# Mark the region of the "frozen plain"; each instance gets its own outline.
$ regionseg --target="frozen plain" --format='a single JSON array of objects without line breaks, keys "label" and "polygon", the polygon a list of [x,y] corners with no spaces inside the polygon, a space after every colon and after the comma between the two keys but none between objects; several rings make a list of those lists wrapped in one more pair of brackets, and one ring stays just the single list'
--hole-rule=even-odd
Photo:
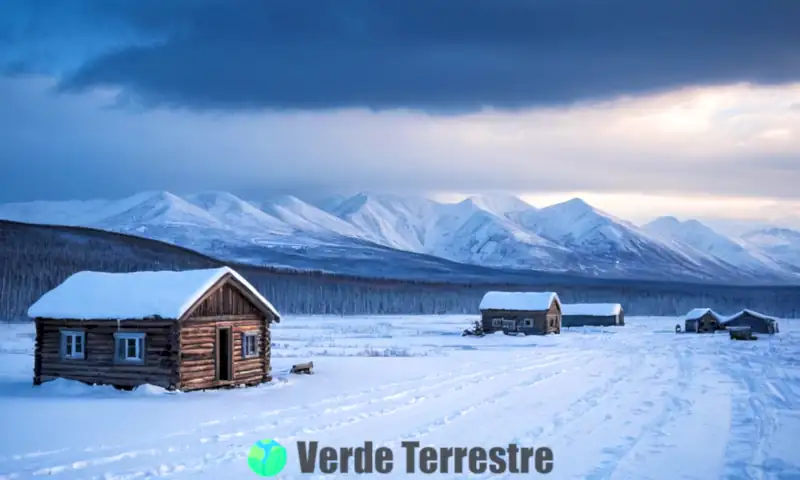
[{"label": "frozen plain", "polygon": [[[312,439],[333,447],[358,446],[367,440],[394,448],[398,459],[401,440],[416,440],[431,446],[549,446],[555,454],[552,479],[799,479],[800,470],[800,320],[783,320],[778,336],[762,335],[756,342],[732,342],[726,334],[674,334],[675,318],[629,317],[625,327],[565,329],[560,336],[516,337],[497,334],[481,338],[459,336],[475,317],[452,316],[356,317],[288,317],[273,329],[273,365],[275,381],[257,388],[173,394],[147,388],[129,392],[58,381],[37,388],[32,386],[32,325],[0,326],[0,408],[3,430],[0,442],[0,480],[37,478],[124,480],[159,478],[192,479],[259,478],[246,467],[247,450],[258,439],[273,438],[287,447],[290,461],[280,478],[324,478],[300,474],[294,441]],[[317,374],[302,377],[284,373],[292,363],[314,360]],[[529,478],[533,475],[424,475],[435,478]],[[398,464],[394,473],[381,478],[402,478],[408,476]]]}]

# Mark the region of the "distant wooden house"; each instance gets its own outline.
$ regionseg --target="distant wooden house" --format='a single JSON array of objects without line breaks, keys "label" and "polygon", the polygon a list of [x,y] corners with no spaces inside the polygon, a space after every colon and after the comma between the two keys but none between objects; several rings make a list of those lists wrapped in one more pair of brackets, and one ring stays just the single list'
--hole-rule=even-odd
[{"label": "distant wooden house", "polygon": [[591,326],[619,326],[624,325],[624,312],[621,305],[616,303],[609,304],[562,304],[562,327]]},{"label": "distant wooden house", "polygon": [[774,334],[779,332],[778,323],[778,319],[760,313],[752,310],[746,309],[724,319],[722,323],[726,328],[731,327],[750,327],[751,332],[755,333]]},{"label": "distant wooden house", "polygon": [[684,332],[704,333],[715,332],[721,328],[722,318],[717,312],[709,308],[695,308],[683,316],[683,320],[685,324]]},{"label": "distant wooden house", "polygon": [[560,334],[562,318],[561,304],[557,294],[553,292],[505,292],[493,291],[485,294],[480,304],[483,328],[486,333],[501,331],[511,334],[520,333],[528,335],[542,335],[550,333]]},{"label": "distant wooden house", "polygon": [[57,378],[71,379],[93,384],[108,384],[123,388],[151,384],[173,390],[194,390],[239,385],[255,385],[270,380],[270,323],[281,320],[278,311],[246,280],[229,267],[205,270],[110,273],[85,271],[74,274],[54,289],[43,295],[27,312],[35,319],[36,335],[34,385]]}]

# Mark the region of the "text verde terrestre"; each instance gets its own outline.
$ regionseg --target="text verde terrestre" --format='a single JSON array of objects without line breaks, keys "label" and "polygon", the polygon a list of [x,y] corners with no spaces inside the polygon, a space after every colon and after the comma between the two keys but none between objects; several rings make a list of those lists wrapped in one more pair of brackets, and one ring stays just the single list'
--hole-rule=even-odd
[{"label": "text verde terrestre", "polygon": [[546,474],[553,470],[553,451],[547,447],[520,447],[515,444],[499,447],[486,448],[482,447],[421,447],[418,441],[401,441],[402,453],[396,462],[394,451],[387,447],[374,447],[373,442],[367,441],[360,447],[320,447],[318,441],[297,441],[297,449],[301,472],[305,474],[318,473],[328,474],[341,473],[352,473],[361,474],[369,474],[373,473],[386,474],[393,472],[396,463],[400,463],[407,473],[422,473],[427,474],[444,473],[501,474],[510,473],[529,474],[533,473]]}]

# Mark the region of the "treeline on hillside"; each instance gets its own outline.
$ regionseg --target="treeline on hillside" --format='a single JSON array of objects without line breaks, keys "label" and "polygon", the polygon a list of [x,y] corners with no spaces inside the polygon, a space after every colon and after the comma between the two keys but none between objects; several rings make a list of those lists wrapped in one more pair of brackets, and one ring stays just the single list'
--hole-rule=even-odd
[{"label": "treeline on hillside", "polygon": [[[223,265],[219,261],[179,247],[148,239],[73,227],[56,227],[0,222],[0,319],[7,321],[25,321],[27,308],[44,293],[77,271],[88,270],[119,272],[147,270],[208,268]],[[409,281],[370,279],[313,272],[288,272],[274,269],[245,266],[233,266],[247,278],[284,314],[443,314],[462,313],[475,314],[482,295],[489,289],[525,290],[525,286],[413,282]],[[621,302],[629,315],[676,315],[700,306],[715,308],[722,312],[731,312],[747,307],[777,316],[794,317],[800,306],[800,288],[779,287],[775,289],[662,284],[602,285],[574,285],[561,283],[535,286],[536,290],[555,290],[565,302]]]},{"label": "treeline on hillside", "polygon": [[[458,313],[477,314],[480,301],[486,291],[496,289],[525,291],[527,287],[516,285],[490,285],[406,284],[398,282],[355,282],[324,278],[305,278],[301,276],[283,277],[279,275],[266,275],[244,268],[241,272],[281,310],[288,313],[339,314],[448,314]],[[564,303],[622,303],[627,315],[679,315],[697,307],[711,307],[722,313],[732,313],[748,307],[773,315],[792,318],[800,316],[800,288],[782,288],[773,290],[762,288],[725,288],[690,285],[644,285],[637,287],[593,286],[553,284],[536,286],[535,290],[556,291]]]}]

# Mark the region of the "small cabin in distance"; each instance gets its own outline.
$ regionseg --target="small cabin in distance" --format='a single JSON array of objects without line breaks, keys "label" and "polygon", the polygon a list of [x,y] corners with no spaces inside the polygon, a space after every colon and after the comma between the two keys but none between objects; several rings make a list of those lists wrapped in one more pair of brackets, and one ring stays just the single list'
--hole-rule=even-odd
[{"label": "small cabin in distance", "polygon": [[70,379],[92,384],[108,384],[124,389],[150,383],[170,390],[195,390],[240,385],[256,385],[270,380],[270,324],[281,320],[278,311],[245,279],[231,268],[179,271],[155,271],[126,273],[78,272],[41,297],[28,311],[36,326],[36,344],[34,356],[34,385],[58,378]]},{"label": "small cabin in distance", "polygon": [[556,334],[560,333],[562,316],[561,305],[558,295],[553,292],[508,292],[492,291],[485,294],[480,304],[482,326],[486,333],[493,333],[499,331],[509,334],[543,335],[551,333]]},{"label": "small cabin in distance", "polygon": [[752,333],[775,334],[779,332],[778,319],[751,310],[745,309],[723,320],[722,324],[725,328],[732,327],[749,327]]},{"label": "small cabin in distance", "polygon": [[620,326],[624,325],[624,312],[622,306],[617,303],[611,303],[607,304],[562,304],[562,327],[591,326]]},{"label": "small cabin in distance", "polygon": [[704,333],[714,332],[722,328],[722,316],[710,308],[695,308],[683,316],[684,326],[684,332]]}]

